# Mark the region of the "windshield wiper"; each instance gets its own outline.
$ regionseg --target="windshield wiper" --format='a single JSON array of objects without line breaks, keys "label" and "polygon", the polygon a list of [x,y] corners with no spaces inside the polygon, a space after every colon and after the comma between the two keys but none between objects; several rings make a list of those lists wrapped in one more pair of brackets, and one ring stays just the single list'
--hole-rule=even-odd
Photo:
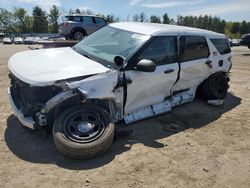
[{"label": "windshield wiper", "polygon": [[89,59],[94,60],[88,56],[89,55],[83,54],[82,53],[83,56]]},{"label": "windshield wiper", "polygon": [[73,49],[74,50],[85,57],[89,59],[93,60],[90,56],[84,53],[80,50],[78,49],[74,46],[72,47]]}]

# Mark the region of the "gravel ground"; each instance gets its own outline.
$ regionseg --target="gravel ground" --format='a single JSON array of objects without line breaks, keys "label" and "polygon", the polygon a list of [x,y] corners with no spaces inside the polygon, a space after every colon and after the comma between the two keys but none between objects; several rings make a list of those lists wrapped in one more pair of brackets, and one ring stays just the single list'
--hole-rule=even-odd
[{"label": "gravel ground", "polygon": [[0,187],[85,187],[183,187],[238,187],[250,187],[250,81],[250,50],[244,47],[234,47],[233,68],[231,74],[230,88],[223,106],[216,107],[206,105],[203,101],[197,100],[176,108],[172,112],[136,123],[128,127],[134,130],[133,134],[127,137],[119,138],[114,143],[109,151],[104,155],[90,160],[78,161],[68,159],[59,154],[54,147],[52,136],[46,136],[24,130],[14,116],[7,99],[8,76],[7,63],[9,57],[19,51],[29,50],[27,46],[21,45],[0,45],[0,154]]}]

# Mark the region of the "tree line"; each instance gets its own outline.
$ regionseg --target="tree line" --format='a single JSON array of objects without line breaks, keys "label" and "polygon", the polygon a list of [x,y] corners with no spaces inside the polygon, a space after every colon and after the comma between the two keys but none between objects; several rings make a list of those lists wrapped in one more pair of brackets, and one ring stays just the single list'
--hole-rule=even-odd
[{"label": "tree line", "polygon": [[[194,27],[203,29],[210,30],[221,33],[225,33],[228,37],[233,38],[238,38],[242,35],[250,32],[250,22],[246,22],[245,20],[241,22],[226,22],[225,20],[218,17],[213,17],[209,15],[199,16],[182,16],[178,15],[176,19],[169,17],[167,13],[161,16],[152,15],[148,18],[145,13],[141,11],[141,13],[133,15],[131,20],[129,15],[123,20],[119,17],[115,16],[112,14],[106,15],[100,14],[98,15],[103,17],[110,23],[123,21],[146,22],[156,23],[171,24],[185,26]],[[61,14],[57,6],[53,5],[47,14],[47,12],[41,8],[37,6],[33,7],[32,16],[29,16],[24,8],[15,8],[12,12],[5,9],[0,8],[0,31],[7,33],[17,32],[24,33],[29,33],[34,32],[45,33],[49,32],[54,33],[58,33],[58,20]],[[93,13],[90,9],[82,10],[78,9],[74,10],[70,9],[68,14],[83,14],[92,15]]]},{"label": "tree line", "polygon": [[12,12],[2,8],[0,8],[0,31],[6,33],[33,33],[31,32],[40,33],[48,33],[46,32],[57,33],[58,31],[58,19],[60,15],[59,9],[54,4],[51,9],[50,9],[48,14],[45,10],[44,10],[38,6],[33,7],[32,16],[29,16],[24,8],[16,8],[16,6]]}]

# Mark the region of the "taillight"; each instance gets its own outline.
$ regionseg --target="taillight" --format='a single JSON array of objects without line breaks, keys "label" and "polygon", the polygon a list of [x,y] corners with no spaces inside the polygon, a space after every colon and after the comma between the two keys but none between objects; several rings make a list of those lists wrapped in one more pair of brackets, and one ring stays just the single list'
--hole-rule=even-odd
[{"label": "taillight", "polygon": [[65,21],[67,22],[64,22],[64,27],[69,27],[70,23],[69,25],[69,22]]}]

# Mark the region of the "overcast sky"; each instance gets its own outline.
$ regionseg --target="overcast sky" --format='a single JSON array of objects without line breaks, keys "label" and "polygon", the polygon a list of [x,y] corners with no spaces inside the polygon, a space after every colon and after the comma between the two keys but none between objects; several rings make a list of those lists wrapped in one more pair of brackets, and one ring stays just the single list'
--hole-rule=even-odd
[{"label": "overcast sky", "polygon": [[29,14],[32,12],[32,8],[36,5],[38,5],[47,10],[54,4],[60,8],[62,12],[66,12],[70,9],[74,9],[78,8],[83,9],[91,9],[95,13],[110,14],[112,13],[116,16],[120,17],[122,20],[127,18],[128,14],[131,20],[133,15],[137,13],[144,12],[148,18],[152,15],[156,15],[160,16],[165,13],[167,13],[172,17],[176,19],[176,15],[195,15],[208,14],[214,16],[218,16],[228,21],[241,21],[243,20],[250,21],[250,0],[184,0],[118,0],[0,0],[0,8],[5,8],[9,10],[12,10],[14,6],[17,7],[21,7],[26,8]]}]

